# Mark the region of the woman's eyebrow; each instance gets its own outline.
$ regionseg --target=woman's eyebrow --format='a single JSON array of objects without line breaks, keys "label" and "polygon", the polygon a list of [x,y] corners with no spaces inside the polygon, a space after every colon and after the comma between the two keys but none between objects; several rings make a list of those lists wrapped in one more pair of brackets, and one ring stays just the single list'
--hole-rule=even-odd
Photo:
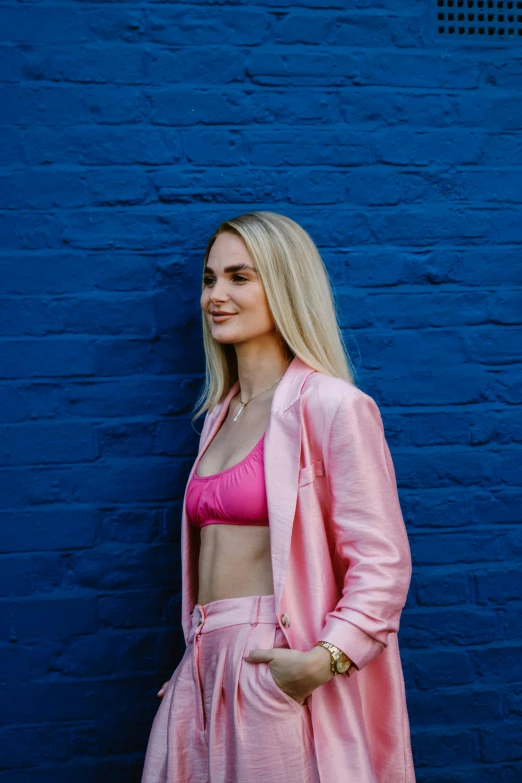
[{"label": "woman's eyebrow", "polygon": [[[250,271],[257,272],[257,270],[250,266],[245,263],[238,263],[240,264],[231,265],[224,268],[224,273],[233,273],[241,271]],[[207,265],[204,270],[205,273],[215,274],[214,273],[211,267]]]}]

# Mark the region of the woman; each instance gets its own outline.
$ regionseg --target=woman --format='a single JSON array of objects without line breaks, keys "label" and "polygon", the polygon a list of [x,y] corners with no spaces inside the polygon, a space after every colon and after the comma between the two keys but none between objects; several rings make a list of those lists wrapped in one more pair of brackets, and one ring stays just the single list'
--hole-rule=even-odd
[{"label": "woman", "polygon": [[397,631],[411,576],[410,553],[397,493],[394,470],[376,402],[354,385],[346,357],[325,267],[310,236],[290,218],[267,211],[246,214],[221,224],[207,244],[201,301],[207,375],[198,415],[207,410],[197,456],[189,476],[182,512],[182,621],[187,647],[181,663],[159,693],[162,698],[149,739],[141,783],[413,783],[414,775]]}]

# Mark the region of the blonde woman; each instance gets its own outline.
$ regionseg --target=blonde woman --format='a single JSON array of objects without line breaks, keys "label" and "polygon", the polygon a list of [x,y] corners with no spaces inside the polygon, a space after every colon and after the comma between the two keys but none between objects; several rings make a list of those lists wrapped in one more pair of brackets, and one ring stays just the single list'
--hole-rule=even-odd
[{"label": "blonde woman", "polygon": [[187,646],[182,661],[158,693],[161,698],[149,739],[141,783],[411,783],[415,781],[397,631],[411,576],[410,552],[398,498],[395,475],[377,403],[355,385],[343,345],[326,270],[312,238],[295,221],[276,213],[261,210],[223,222],[209,240],[204,260],[201,306],[207,373],[197,416],[206,413],[197,456],[189,476],[182,511],[182,622]]}]

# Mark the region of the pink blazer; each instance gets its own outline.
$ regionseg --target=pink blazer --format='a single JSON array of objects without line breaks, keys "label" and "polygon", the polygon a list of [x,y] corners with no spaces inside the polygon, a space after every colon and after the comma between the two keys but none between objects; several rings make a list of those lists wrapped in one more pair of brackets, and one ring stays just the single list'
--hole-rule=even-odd
[{"label": "pink blazer", "polygon": [[[394,468],[384,434],[379,408],[372,398],[348,382],[316,372],[295,356],[274,393],[264,444],[266,487],[270,529],[274,590],[279,621],[291,649],[309,650],[319,639],[329,641],[344,651],[356,665],[349,677],[341,674],[315,690],[309,700],[320,779],[326,783],[414,783],[415,777],[411,752],[409,726],[397,632],[411,577],[410,551],[398,497]],[[197,601],[198,531],[188,524],[184,500],[182,518],[182,625],[187,640],[192,609]],[[239,390],[238,382],[205,419],[198,454],[206,448],[221,425],[230,400]]]}]

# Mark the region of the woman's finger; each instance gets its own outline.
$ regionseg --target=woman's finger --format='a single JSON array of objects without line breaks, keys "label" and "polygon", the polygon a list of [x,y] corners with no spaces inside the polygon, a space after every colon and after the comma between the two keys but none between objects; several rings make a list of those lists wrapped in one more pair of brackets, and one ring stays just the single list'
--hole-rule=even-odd
[{"label": "woman's finger", "polygon": [[244,660],[251,663],[269,663],[273,660],[276,650],[272,649],[254,649],[249,652],[245,657],[244,655]]},{"label": "woman's finger", "polygon": [[169,680],[162,685],[162,686],[157,695],[161,697],[164,695],[167,685],[168,687]]}]

